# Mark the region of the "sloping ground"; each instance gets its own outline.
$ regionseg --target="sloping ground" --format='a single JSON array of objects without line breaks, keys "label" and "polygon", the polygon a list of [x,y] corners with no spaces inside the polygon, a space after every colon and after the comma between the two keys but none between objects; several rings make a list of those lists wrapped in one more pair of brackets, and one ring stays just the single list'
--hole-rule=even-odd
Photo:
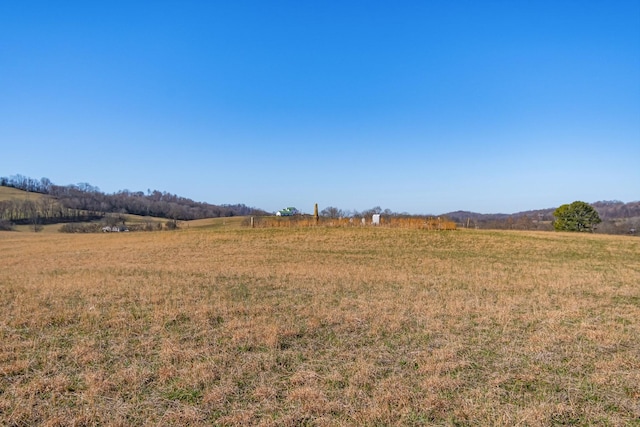
[{"label": "sloping ground", "polygon": [[[177,221],[180,228],[239,228],[246,217],[240,216],[235,217],[210,218],[188,221]],[[107,213],[107,216],[124,218],[126,226],[139,225],[163,225],[172,220],[167,218],[153,217],[130,214]],[[39,200],[43,198],[50,198],[50,196],[37,193],[28,192],[10,187],[0,186],[0,202],[12,200]],[[58,232],[63,223],[46,225],[42,228],[41,232],[47,233]],[[33,226],[27,225],[16,225],[13,230],[23,232],[33,232]],[[79,225],[89,223],[83,222],[78,222]]]},{"label": "sloping ground", "polygon": [[[127,214],[121,215],[120,216],[125,219],[125,226],[144,225],[150,223],[155,226],[158,224],[165,224],[168,220],[164,218],[151,217]],[[59,232],[64,223],[59,223],[55,224],[50,224],[42,226],[42,228],[38,233],[55,233]],[[32,225],[14,225],[14,230],[18,232],[34,232]],[[74,224],[83,225],[89,224],[92,222],[79,222]],[[105,224],[102,220],[96,221],[96,223]]]},{"label": "sloping ground", "polygon": [[0,232],[0,425],[219,426],[463,425],[467,426],[638,425],[640,411],[640,238],[566,233],[461,230],[448,232],[381,228],[334,228],[228,229],[203,226],[174,232],[82,235],[45,235]]},{"label": "sloping ground", "polygon": [[[50,234],[53,233],[58,233],[63,224],[60,223],[56,224],[51,224],[40,226],[42,228],[37,232],[40,233]],[[16,232],[34,233],[33,225],[17,225],[12,228]]]},{"label": "sloping ground", "polygon": [[17,189],[10,187],[0,186],[0,201],[11,200],[26,200],[28,199],[33,200],[37,200],[48,196],[38,193],[33,193]]},{"label": "sloping ground", "polygon": [[[0,186],[0,202],[14,200],[31,200],[35,201],[47,198],[51,198],[51,196],[38,193],[29,192],[22,190],[4,186]],[[110,215],[116,215],[125,219],[127,225],[152,223],[153,224],[163,224],[169,221],[165,218],[161,218],[127,214],[107,214]],[[57,233],[64,223],[58,223],[54,224],[49,224],[41,226],[40,233]],[[14,225],[14,231],[21,232],[34,232],[33,225]],[[76,224],[88,224],[88,222],[80,222]]]},{"label": "sloping ground", "polygon": [[[0,202],[14,200],[32,200],[34,201],[49,197],[49,196],[38,193],[33,193],[9,187],[0,186]],[[42,232],[50,233],[51,232],[56,232],[60,226],[60,224],[53,224],[45,226]],[[22,225],[20,226],[15,226],[14,231],[33,231],[33,227],[26,225]]]},{"label": "sloping ground", "polygon": [[213,229],[218,228],[224,228],[229,229],[238,228],[242,227],[243,221],[250,217],[240,216],[236,216],[234,217],[208,218],[189,221],[181,221],[179,224],[180,228],[184,229],[199,228],[209,228]]},{"label": "sloping ground", "polygon": [[[178,225],[180,229],[228,229],[241,228],[243,222],[248,217],[231,217],[227,218],[211,218],[188,221],[178,221]],[[144,225],[150,223],[155,226],[160,225],[165,225],[171,219],[127,214],[121,215],[125,220],[125,226]],[[51,224],[43,226],[40,233],[55,233],[59,231],[63,224]],[[33,225],[19,225],[14,227],[14,230],[20,232],[33,232]],[[89,223],[80,222],[80,225]]]}]

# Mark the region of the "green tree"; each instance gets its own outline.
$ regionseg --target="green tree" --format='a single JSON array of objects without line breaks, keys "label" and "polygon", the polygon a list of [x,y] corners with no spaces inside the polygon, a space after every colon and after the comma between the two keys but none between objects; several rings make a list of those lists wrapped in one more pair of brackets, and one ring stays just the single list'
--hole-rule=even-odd
[{"label": "green tree", "polygon": [[554,228],[559,231],[577,231],[582,232],[593,231],[595,225],[599,224],[601,220],[597,212],[593,207],[586,203],[581,201],[576,201],[570,204],[565,204],[557,208],[554,212],[555,221],[554,222]]}]

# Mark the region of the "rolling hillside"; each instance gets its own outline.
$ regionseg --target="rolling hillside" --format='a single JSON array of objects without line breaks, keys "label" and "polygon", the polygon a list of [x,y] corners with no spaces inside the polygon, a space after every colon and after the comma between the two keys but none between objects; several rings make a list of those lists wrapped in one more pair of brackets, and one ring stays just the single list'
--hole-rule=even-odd
[{"label": "rolling hillside", "polygon": [[45,195],[38,193],[34,193],[10,187],[0,186],[0,202],[14,200],[39,200],[45,197]]},{"label": "rolling hillside", "polygon": [[[111,226],[118,224],[134,224],[136,228],[152,229],[162,222],[172,221],[174,225],[168,224],[169,228],[174,227],[179,221],[188,227],[207,227],[240,226],[243,217],[250,215],[260,216],[269,214],[263,210],[249,207],[243,204],[220,205],[198,202],[172,194],[155,190],[144,193],[125,190],[112,194],[104,194],[96,187],[86,184],[59,186],[52,184],[48,179],[36,180],[18,175],[14,177],[0,179],[0,228],[6,229],[11,225],[20,230],[47,226],[46,230],[59,228],[50,225],[69,223],[87,223],[101,220]],[[553,229],[553,214],[555,207],[508,214],[484,214],[466,211],[458,211],[440,215],[457,223],[460,227],[482,229],[511,229],[548,231]],[[592,204],[604,222],[599,225],[597,232],[607,234],[636,234],[640,227],[640,201],[626,203],[619,201],[599,201]],[[391,216],[399,215],[391,212]]]}]

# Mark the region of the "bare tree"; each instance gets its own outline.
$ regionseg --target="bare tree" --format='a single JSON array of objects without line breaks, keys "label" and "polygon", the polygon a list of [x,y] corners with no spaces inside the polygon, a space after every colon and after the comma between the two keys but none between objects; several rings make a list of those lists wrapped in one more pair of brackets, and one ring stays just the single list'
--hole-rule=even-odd
[{"label": "bare tree", "polygon": [[344,216],[344,211],[336,207],[330,206],[321,211],[320,214],[321,216],[329,218],[340,218]]}]

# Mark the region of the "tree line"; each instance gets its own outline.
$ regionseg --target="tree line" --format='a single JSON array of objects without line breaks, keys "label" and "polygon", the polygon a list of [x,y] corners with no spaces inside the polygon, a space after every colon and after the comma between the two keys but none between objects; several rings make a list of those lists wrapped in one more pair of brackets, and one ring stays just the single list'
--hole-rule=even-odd
[{"label": "tree line", "polygon": [[86,183],[62,186],[56,185],[47,178],[35,179],[19,175],[7,177],[0,177],[0,186],[10,187],[47,196],[36,200],[11,200],[0,202],[0,219],[18,224],[31,223],[35,221],[44,224],[58,222],[70,222],[85,221],[104,217],[107,213],[130,214],[166,218],[174,220],[190,220],[208,218],[267,214],[262,210],[249,207],[243,204],[219,205],[198,202],[166,192],[146,190],[148,192],[123,190],[110,194],[102,193],[99,188]]},{"label": "tree line", "polygon": [[33,223],[42,224],[48,224],[64,222],[72,222],[89,221],[102,218],[104,214],[98,212],[71,208],[63,205],[52,198],[40,198],[36,199],[27,199],[21,200],[17,199],[0,201],[0,218],[11,223],[20,225]]},{"label": "tree line", "polygon": [[[566,224],[573,221],[565,218],[566,208],[559,211],[555,208],[526,211],[512,214],[483,214],[466,211],[459,211],[438,215],[412,215],[405,213],[397,213],[390,210],[376,207],[361,212],[345,210],[336,207],[330,206],[319,212],[320,216],[333,219],[342,218],[348,218],[369,217],[373,214],[380,214],[384,221],[393,218],[416,218],[423,217],[428,218],[437,217],[453,221],[461,228],[551,231],[555,229],[570,230],[574,226]],[[588,218],[587,226],[576,225],[576,231],[594,231],[607,234],[640,234],[640,201],[627,203],[619,201],[600,201],[590,204],[581,202],[580,209],[588,211],[590,215],[596,215],[598,219]],[[576,210],[579,206],[573,206],[570,212]],[[586,205],[593,209],[593,212],[585,206]],[[558,222],[559,216],[564,219]]]},{"label": "tree line", "polygon": [[[6,228],[12,224],[33,224],[35,228],[40,224],[84,222],[104,218],[109,214],[132,214],[170,219],[176,221],[210,218],[253,215],[258,216],[269,214],[264,211],[241,204],[227,205],[216,205],[199,202],[173,194],[156,190],[136,191],[122,190],[112,194],[104,194],[99,188],[87,183],[63,186],[56,185],[47,178],[36,179],[20,175],[0,178],[0,185],[49,196],[35,199],[0,201],[0,228]],[[461,227],[491,229],[554,230],[554,208],[509,214],[484,214],[462,211],[453,212],[437,216],[454,221]],[[596,202],[591,204],[603,221],[597,226],[598,232],[614,234],[640,234],[640,201],[628,203],[613,200]],[[369,217],[373,214],[380,214],[384,220],[393,217],[434,217],[434,215],[411,215],[407,213],[398,213],[378,206],[362,211],[351,211],[329,206],[320,211],[320,215],[327,218],[348,218]]]},{"label": "tree line", "polygon": [[344,210],[330,205],[319,212],[321,217],[333,219],[344,218],[369,218],[374,214],[379,214],[384,222],[388,222],[393,219],[426,219],[439,218],[443,220],[455,222],[461,228],[498,229],[543,230],[553,230],[553,226],[551,223],[553,219],[553,210],[546,212],[538,211],[520,214],[508,215],[510,214],[482,214],[464,211],[459,211],[438,215],[421,215],[411,214],[404,212],[395,212],[389,209],[383,209],[378,206],[362,211],[356,211]]}]

